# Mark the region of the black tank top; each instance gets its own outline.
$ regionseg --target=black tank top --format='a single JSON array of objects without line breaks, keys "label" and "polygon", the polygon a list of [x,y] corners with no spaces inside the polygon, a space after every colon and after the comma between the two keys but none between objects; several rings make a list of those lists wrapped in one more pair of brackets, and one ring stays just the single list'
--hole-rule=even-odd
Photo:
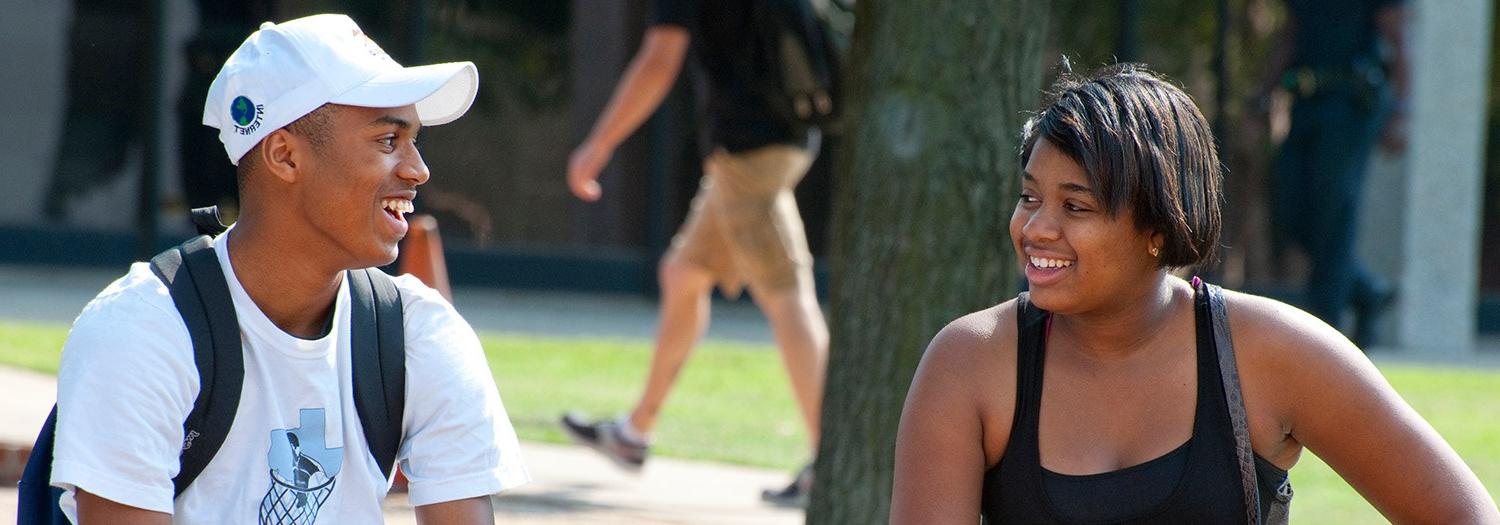
[{"label": "black tank top", "polygon": [[[1014,420],[1009,442],[1000,463],[985,473],[981,511],[986,523],[1245,523],[1245,501],[1236,453],[1236,440],[1228,409],[1211,327],[1212,314],[1201,283],[1195,297],[1197,394],[1192,436],[1179,448],[1149,462],[1112,472],[1082,476],[1062,475],[1045,471],[1039,460],[1038,434],[1047,324],[1050,313],[1029,303],[1029,293],[1018,295],[1017,387]],[[1257,486],[1262,518],[1279,490],[1289,493],[1288,474],[1256,455]]]}]

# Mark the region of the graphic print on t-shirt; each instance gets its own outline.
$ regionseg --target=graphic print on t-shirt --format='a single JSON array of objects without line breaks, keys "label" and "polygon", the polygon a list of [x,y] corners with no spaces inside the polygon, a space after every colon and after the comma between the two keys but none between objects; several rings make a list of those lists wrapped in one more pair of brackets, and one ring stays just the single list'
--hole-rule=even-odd
[{"label": "graphic print on t-shirt", "polygon": [[271,432],[268,456],[270,486],[260,505],[259,514],[259,525],[309,525],[314,523],[321,507],[331,493],[342,465],[343,448],[327,448],[325,440],[325,410],[320,409],[301,409],[299,413],[299,428],[277,429]]}]

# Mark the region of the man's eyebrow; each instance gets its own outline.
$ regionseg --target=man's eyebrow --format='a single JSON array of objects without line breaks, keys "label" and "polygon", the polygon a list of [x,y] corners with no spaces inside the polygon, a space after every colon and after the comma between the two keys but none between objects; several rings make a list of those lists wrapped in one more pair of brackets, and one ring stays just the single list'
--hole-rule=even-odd
[{"label": "man's eyebrow", "polygon": [[402,130],[406,130],[412,128],[413,126],[411,122],[405,119],[390,115],[382,115],[371,122],[368,126],[393,125]]}]

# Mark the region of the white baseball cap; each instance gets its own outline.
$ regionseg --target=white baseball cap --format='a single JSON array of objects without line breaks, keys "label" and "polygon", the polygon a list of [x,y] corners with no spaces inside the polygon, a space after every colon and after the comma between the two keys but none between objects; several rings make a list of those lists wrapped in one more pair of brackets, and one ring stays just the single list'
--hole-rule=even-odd
[{"label": "white baseball cap", "polygon": [[415,104],[419,119],[426,126],[448,123],[465,114],[477,94],[478,78],[476,66],[468,61],[409,67],[401,66],[365,35],[349,17],[341,14],[319,14],[276,24],[267,22],[249,36],[229,58],[210,85],[202,123],[217,129],[231,162],[237,165],[240,158],[270,133],[285,126],[325,104],[332,103],[365,107],[390,108]]}]

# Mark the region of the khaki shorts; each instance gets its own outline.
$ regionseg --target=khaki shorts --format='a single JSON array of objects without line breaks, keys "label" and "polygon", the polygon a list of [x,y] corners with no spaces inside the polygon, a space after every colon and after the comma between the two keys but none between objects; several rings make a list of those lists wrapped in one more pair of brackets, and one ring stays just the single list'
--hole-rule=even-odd
[{"label": "khaki shorts", "polygon": [[686,220],[674,238],[665,257],[690,263],[710,271],[725,296],[735,299],[748,283],[753,292],[772,293],[792,289],[811,277],[812,257],[807,246],[805,231],[792,190],[812,165],[813,157],[806,149],[786,145],[773,145],[733,154],[718,149],[704,161],[704,174]]}]

